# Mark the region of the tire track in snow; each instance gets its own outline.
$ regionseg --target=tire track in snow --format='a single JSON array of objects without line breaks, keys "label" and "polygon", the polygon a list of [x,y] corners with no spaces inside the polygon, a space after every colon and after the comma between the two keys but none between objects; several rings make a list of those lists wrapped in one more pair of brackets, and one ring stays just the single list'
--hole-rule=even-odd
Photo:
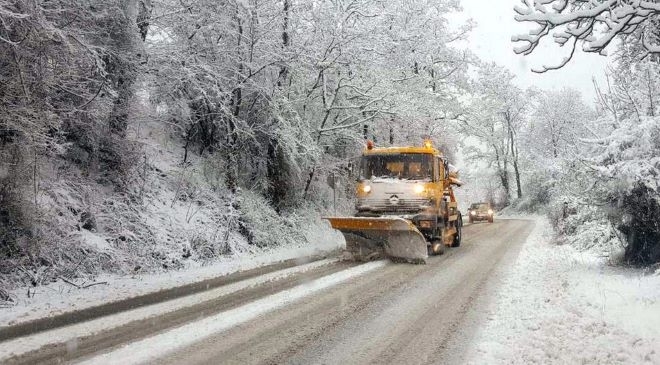
[{"label": "tire track in snow", "polygon": [[147,321],[157,321],[161,316],[170,315],[185,309],[202,306],[206,303],[212,304],[225,297],[266,284],[285,280],[295,275],[320,270],[335,270],[333,265],[340,265],[340,258],[327,259],[272,272],[267,274],[236,282],[203,292],[102,317],[93,320],[17,338],[0,343],[0,363],[10,362],[27,363],[60,359],[68,353],[73,353],[83,349],[78,347],[91,338],[92,345],[99,340],[92,340],[96,336],[103,338],[103,332],[109,332],[108,337],[119,337],[112,332],[120,332],[123,326],[128,326]]},{"label": "tire track in snow", "polygon": [[[143,363],[189,345],[248,321],[274,310],[283,307],[321,290],[337,285],[350,279],[390,264],[388,261],[377,261],[364,264],[329,275],[255,301],[234,309],[220,313],[215,315],[139,341],[131,343],[117,350],[88,359],[79,364],[115,364],[120,363],[126,365]],[[167,349],[165,353],[162,349]]]}]

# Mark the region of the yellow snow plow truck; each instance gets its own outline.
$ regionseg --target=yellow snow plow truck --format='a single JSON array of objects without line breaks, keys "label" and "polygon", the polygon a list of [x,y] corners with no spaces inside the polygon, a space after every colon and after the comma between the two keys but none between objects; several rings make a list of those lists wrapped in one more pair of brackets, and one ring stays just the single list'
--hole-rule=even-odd
[{"label": "yellow snow plow truck", "polygon": [[356,261],[364,261],[379,257],[386,256],[394,260],[415,263],[425,263],[429,255],[442,254],[447,246],[458,247],[461,243],[462,220],[452,187],[461,185],[457,172],[438,149],[434,148],[430,141],[426,140],[423,146],[377,148],[369,141],[361,157],[357,193],[356,213],[354,217],[332,217],[326,218],[334,229],[341,231],[346,241],[346,249]]}]

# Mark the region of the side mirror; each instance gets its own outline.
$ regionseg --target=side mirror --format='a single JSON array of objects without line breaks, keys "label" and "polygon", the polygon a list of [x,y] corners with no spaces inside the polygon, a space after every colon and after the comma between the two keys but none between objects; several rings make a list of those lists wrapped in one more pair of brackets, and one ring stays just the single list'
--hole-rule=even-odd
[{"label": "side mirror", "polygon": [[449,177],[449,164],[447,159],[445,158],[442,159],[443,165],[444,174],[443,179],[448,179]]},{"label": "side mirror", "polygon": [[454,176],[450,176],[449,178],[450,184],[454,185],[458,187],[461,187],[463,184],[463,182],[456,177]]}]

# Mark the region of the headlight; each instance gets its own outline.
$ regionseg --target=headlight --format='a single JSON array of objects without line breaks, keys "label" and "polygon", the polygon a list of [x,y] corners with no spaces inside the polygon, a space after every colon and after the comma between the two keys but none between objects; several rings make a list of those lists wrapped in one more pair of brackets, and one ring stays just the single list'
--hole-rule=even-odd
[{"label": "headlight", "polygon": [[493,214],[493,210],[491,209],[489,209],[488,212],[489,215],[492,215]]},{"label": "headlight", "polygon": [[363,185],[362,187],[362,191],[365,193],[369,193],[371,190],[371,186],[369,185]]},{"label": "headlight", "polygon": [[425,189],[424,185],[420,184],[418,184],[414,186],[414,191],[416,194],[420,194],[424,193]]},{"label": "headlight", "polygon": [[470,211],[470,215],[474,215],[477,213],[474,211]]}]

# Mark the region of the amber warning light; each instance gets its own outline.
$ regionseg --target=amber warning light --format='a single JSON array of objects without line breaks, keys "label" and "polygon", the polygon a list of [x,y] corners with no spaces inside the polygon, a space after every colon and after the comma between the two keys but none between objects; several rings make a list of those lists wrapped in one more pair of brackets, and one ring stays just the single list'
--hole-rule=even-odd
[{"label": "amber warning light", "polygon": [[374,142],[370,140],[368,141],[367,142],[367,148],[368,150],[372,150],[374,147]]}]

